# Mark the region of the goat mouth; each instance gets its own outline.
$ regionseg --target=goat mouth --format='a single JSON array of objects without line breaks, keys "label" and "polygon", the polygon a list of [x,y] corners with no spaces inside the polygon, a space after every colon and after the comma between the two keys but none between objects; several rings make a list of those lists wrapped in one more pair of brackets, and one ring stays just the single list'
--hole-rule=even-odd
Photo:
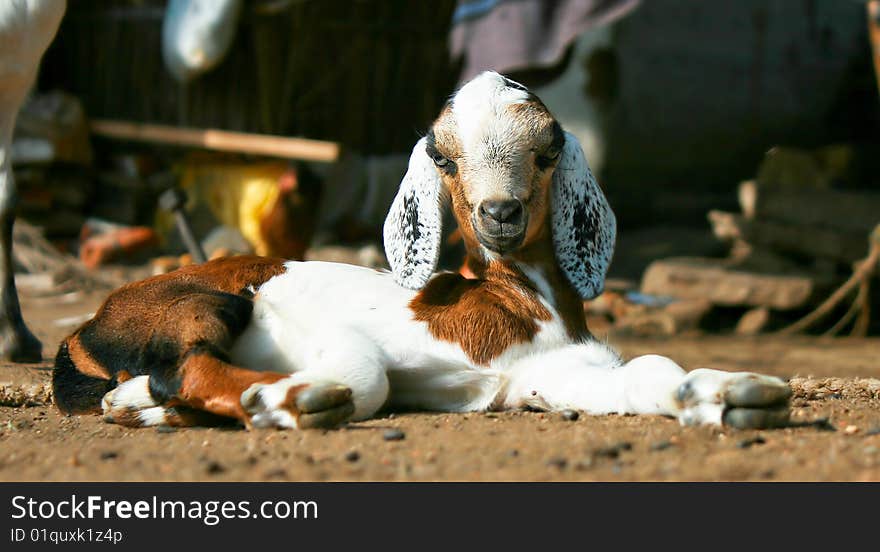
[{"label": "goat mouth", "polygon": [[524,232],[518,232],[514,235],[508,235],[502,234],[498,235],[488,234],[477,231],[475,233],[478,241],[482,246],[491,251],[502,255],[513,251],[519,248],[523,241],[524,237]]}]

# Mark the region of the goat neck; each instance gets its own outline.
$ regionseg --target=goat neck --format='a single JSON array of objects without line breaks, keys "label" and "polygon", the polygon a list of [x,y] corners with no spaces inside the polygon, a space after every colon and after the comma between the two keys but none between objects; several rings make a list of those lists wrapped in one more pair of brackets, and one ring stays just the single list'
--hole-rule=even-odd
[{"label": "goat neck", "polygon": [[532,242],[509,254],[487,258],[485,251],[475,240],[466,235],[464,241],[467,253],[465,265],[478,278],[512,290],[525,286],[542,298],[558,312],[571,338],[580,341],[592,338],[586,324],[582,299],[561,271],[556,258],[549,229],[544,227]]}]

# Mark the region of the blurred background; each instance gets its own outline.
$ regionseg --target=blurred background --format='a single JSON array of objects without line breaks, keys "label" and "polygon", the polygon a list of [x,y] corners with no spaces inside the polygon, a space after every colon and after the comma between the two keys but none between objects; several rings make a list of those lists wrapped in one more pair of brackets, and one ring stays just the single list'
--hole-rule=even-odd
[{"label": "blurred background", "polygon": [[[199,259],[246,252],[384,266],[380,227],[405,169],[410,150],[458,85],[485,69],[497,70],[533,89],[567,129],[578,136],[619,220],[619,237],[606,293],[586,307],[594,333],[605,328],[647,336],[698,332],[733,332],[747,335],[782,330],[820,308],[821,318],[794,331],[862,335],[878,333],[876,275],[862,262],[872,251],[869,236],[880,220],[880,110],[874,48],[880,48],[876,2],[848,0],[742,0],[735,2],[688,0],[259,0],[249,1],[73,0],[43,63],[36,91],[18,119],[13,160],[21,195],[15,252],[23,294],[49,272],[54,286],[71,258],[105,279],[164,272]],[[444,268],[457,270],[464,252],[451,227],[441,261]],[[843,284],[838,301],[822,305]]]}]

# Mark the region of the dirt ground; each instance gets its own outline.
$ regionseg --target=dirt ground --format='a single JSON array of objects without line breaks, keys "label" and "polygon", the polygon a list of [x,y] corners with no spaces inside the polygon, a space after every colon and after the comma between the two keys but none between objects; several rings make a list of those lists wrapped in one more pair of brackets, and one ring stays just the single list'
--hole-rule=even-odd
[{"label": "dirt ground", "polygon": [[[880,481],[880,381],[864,378],[880,378],[880,339],[750,339],[716,336],[639,339],[609,337],[627,357],[650,352],[668,355],[689,369],[704,366],[733,370],[754,370],[790,378],[795,388],[794,419],[805,421],[828,419],[825,423],[774,431],[746,431],[680,427],[675,420],[654,416],[582,416],[570,422],[557,413],[520,412],[455,414],[396,413],[334,431],[291,431],[202,428],[176,430],[130,429],[103,423],[98,416],[64,417],[51,405],[0,408],[0,481],[169,481],[363,480],[546,481],[593,480],[614,481],[649,480],[726,481],[735,480]],[[0,383],[28,386],[48,381],[52,358],[60,340],[100,303],[104,293],[42,298],[21,294],[26,320],[44,344],[46,361],[36,365],[0,365]],[[403,439],[387,440],[389,429],[402,430]]]}]

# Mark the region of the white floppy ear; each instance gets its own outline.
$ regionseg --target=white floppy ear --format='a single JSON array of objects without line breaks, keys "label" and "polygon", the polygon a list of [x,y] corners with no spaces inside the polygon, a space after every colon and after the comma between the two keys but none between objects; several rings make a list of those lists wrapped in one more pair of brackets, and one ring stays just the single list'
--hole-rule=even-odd
[{"label": "white floppy ear", "polygon": [[583,299],[591,299],[602,293],[606,274],[612,258],[616,234],[616,219],[603,193],[590,170],[579,141],[572,134],[565,132],[565,144],[553,176],[552,189],[552,235],[558,264],[567,278]]},{"label": "white floppy ear", "polygon": [[441,180],[433,162],[426,152],[426,139],[422,138],[416,144],[411,155],[407,172],[402,181],[384,224],[384,243],[386,255],[397,283],[409,289],[421,289],[425,285],[437,266],[441,243],[443,188]]}]

